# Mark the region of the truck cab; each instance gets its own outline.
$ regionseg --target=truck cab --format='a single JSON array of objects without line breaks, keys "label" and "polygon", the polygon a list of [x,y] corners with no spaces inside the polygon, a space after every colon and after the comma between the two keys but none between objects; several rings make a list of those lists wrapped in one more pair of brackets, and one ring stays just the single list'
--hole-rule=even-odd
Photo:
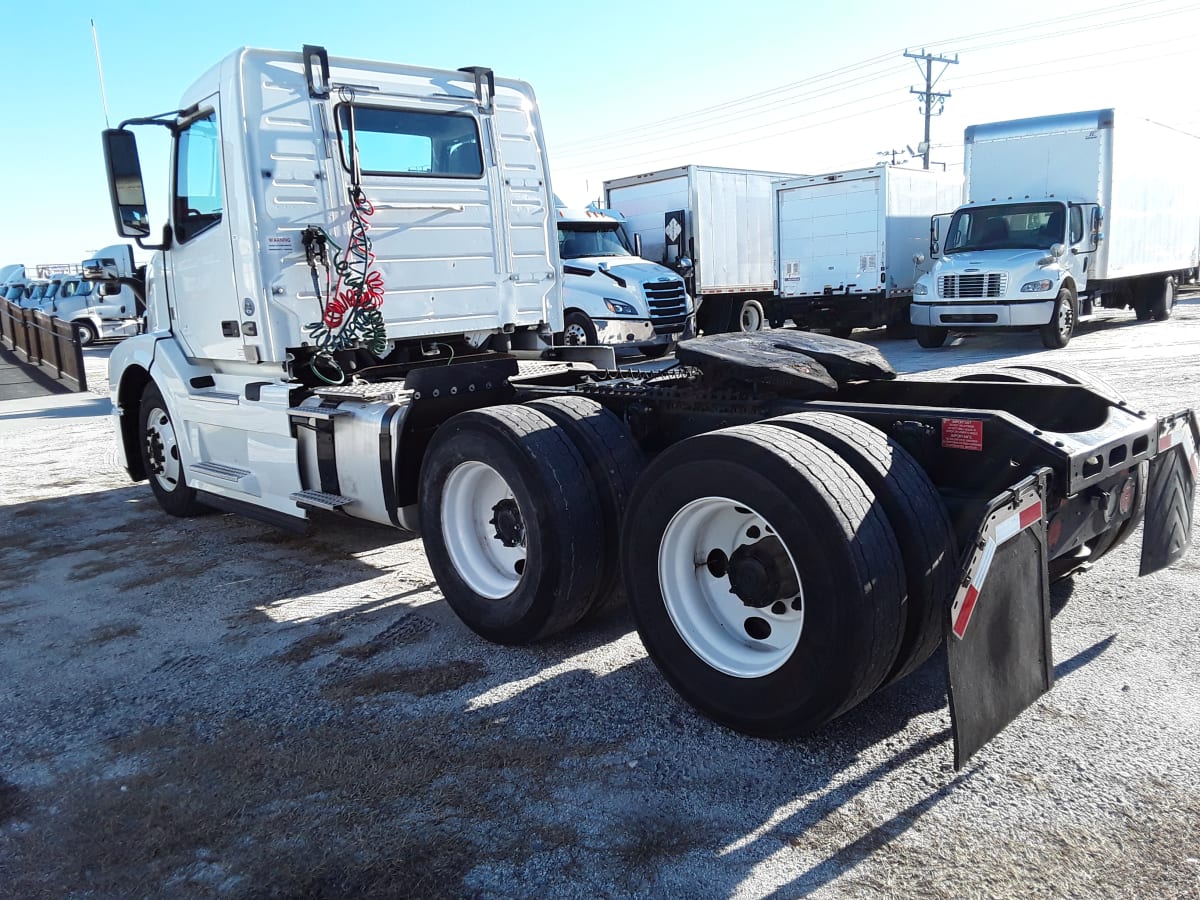
[{"label": "truck cab", "polygon": [[61,287],[48,312],[73,323],[82,345],[87,346],[98,340],[122,339],[140,333],[143,323],[141,304],[131,284],[137,272],[131,245],[121,243],[102,248],[95,257],[81,262],[81,268],[86,272],[106,271],[125,281],[95,281],[77,277],[68,294]]},{"label": "truck cab", "polygon": [[695,335],[695,310],[681,277],[668,268],[640,258],[627,236],[621,215],[612,210],[574,209],[559,205],[557,209],[558,248],[563,272],[564,316],[563,343],[571,345],[610,345],[634,349],[649,357],[662,356],[679,340]]},{"label": "truck cab", "polygon": [[948,217],[935,217],[931,229],[930,253],[938,257],[931,271],[917,279],[910,315],[922,346],[941,346],[950,327],[1040,328],[1046,347],[1063,347],[1072,335],[1079,316],[1091,313],[1090,303],[1077,301],[1088,290],[1089,263],[1097,249],[1101,213],[1097,205],[1054,198],[1041,198],[965,205]]}]

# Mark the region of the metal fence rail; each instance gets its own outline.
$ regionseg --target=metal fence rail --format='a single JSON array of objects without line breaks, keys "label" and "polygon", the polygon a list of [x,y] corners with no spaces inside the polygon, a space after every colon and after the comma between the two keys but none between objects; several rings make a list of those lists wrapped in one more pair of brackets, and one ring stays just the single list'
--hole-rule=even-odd
[{"label": "metal fence rail", "polygon": [[8,301],[0,300],[0,344],[15,351],[25,364],[34,367],[69,385],[76,391],[86,391],[87,387],[82,348],[76,329],[70,323],[35,310],[22,308]]}]

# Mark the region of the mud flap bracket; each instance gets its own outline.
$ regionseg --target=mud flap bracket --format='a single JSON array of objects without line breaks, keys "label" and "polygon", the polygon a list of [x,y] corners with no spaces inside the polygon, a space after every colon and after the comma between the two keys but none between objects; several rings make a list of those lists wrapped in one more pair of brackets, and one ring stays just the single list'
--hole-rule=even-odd
[{"label": "mud flap bracket", "polygon": [[950,609],[946,629],[948,684],[956,769],[961,766],[1053,685],[1045,498],[1050,470],[1043,468],[989,502],[974,540],[963,553],[959,586]]}]

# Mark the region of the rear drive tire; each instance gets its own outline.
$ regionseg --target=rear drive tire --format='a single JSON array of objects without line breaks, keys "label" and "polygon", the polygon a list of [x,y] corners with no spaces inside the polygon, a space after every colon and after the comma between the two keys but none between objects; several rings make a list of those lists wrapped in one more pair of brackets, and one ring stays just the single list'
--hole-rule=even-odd
[{"label": "rear drive tire", "polygon": [[1155,321],[1165,321],[1171,316],[1175,299],[1175,278],[1168,276],[1160,281],[1155,287],[1154,297],[1149,308],[1151,318]]},{"label": "rear drive tire", "polygon": [[899,651],[905,575],[896,538],[872,492],[852,468],[818,442],[783,428],[754,423],[700,435],[672,445],[650,464],[633,493],[622,532],[622,566],[630,604],[643,644],[666,679],[690,704],[719,723],[750,734],[781,737],[809,732],[861,702],[885,680]]},{"label": "rear drive tire", "polygon": [[733,330],[745,333],[750,333],[763,330],[766,320],[766,316],[762,305],[757,300],[746,299],[737,307],[733,324]]},{"label": "rear drive tire", "polygon": [[139,409],[139,443],[142,465],[158,503],[168,514],[179,517],[191,517],[205,514],[209,509],[197,500],[197,492],[187,484],[184,464],[170,413],[160,390],[154,382],[149,382],[143,391]]},{"label": "rear drive tire", "polygon": [[602,576],[603,517],[588,466],[565,432],[541,411],[507,404],[460,413],[439,426],[431,441],[421,471],[420,513],[425,549],[432,570],[449,606],[470,629],[491,641],[519,645],[543,638],[574,625],[592,605]]},{"label": "rear drive tire", "polygon": [[918,325],[914,326],[916,340],[921,348],[932,349],[942,347],[945,343],[948,337],[949,329],[942,327],[936,327]]},{"label": "rear drive tire", "polygon": [[615,414],[590,398],[563,396],[532,401],[526,405],[544,414],[566,433],[584,461],[598,497],[602,519],[602,544],[597,549],[601,559],[601,574],[593,604],[588,611],[589,615],[600,616],[625,604],[625,594],[620,580],[619,539],[621,525],[633,488],[645,465],[645,457],[629,430]]},{"label": "rear drive tire", "polygon": [[1075,331],[1078,320],[1078,308],[1077,299],[1073,291],[1067,287],[1062,287],[1059,292],[1055,303],[1051,320],[1039,329],[1043,345],[1050,349],[1060,349],[1066,347]]},{"label": "rear drive tire", "polygon": [[889,684],[906,677],[929,658],[941,642],[957,574],[958,556],[953,526],[941,496],[927,474],[906,450],[880,430],[849,416],[829,413],[800,413],[767,420],[761,424],[797,431],[821,443],[843,460],[863,479],[880,503],[894,531],[905,567],[908,598],[899,653],[884,683]]}]

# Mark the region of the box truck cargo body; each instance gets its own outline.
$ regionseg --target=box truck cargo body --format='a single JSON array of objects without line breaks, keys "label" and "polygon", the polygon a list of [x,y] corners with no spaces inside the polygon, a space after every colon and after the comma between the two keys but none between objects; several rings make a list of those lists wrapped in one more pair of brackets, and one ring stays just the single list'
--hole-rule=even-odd
[{"label": "box truck cargo body", "polygon": [[698,303],[698,326],[707,333],[736,330],[755,331],[768,323],[783,324],[768,312],[773,306],[776,284],[773,232],[773,183],[779,179],[799,177],[783,173],[691,165],[606,181],[604,185],[606,206],[623,213],[628,231],[640,245],[643,257],[667,265],[685,276],[689,293]]},{"label": "box truck cargo body", "polygon": [[1117,118],[1109,109],[971,126],[965,131],[965,205],[948,218],[933,219],[929,255],[940,257],[929,275],[921,278],[915,287],[911,318],[922,346],[941,346],[949,328],[1039,328],[1046,347],[1065,347],[1080,319],[1097,307],[1134,309],[1138,320],[1169,318],[1178,282],[1194,276],[1200,256],[1200,184],[1193,175],[1200,155],[1200,138],[1136,117]]},{"label": "box truck cargo body", "polygon": [[824,327],[844,337],[857,327],[908,326],[908,307],[916,277],[928,268],[928,262],[914,263],[914,256],[926,253],[930,216],[953,211],[962,203],[962,177],[956,173],[878,166],[778,182],[774,184],[777,273],[780,317],[792,319],[799,327]]}]

